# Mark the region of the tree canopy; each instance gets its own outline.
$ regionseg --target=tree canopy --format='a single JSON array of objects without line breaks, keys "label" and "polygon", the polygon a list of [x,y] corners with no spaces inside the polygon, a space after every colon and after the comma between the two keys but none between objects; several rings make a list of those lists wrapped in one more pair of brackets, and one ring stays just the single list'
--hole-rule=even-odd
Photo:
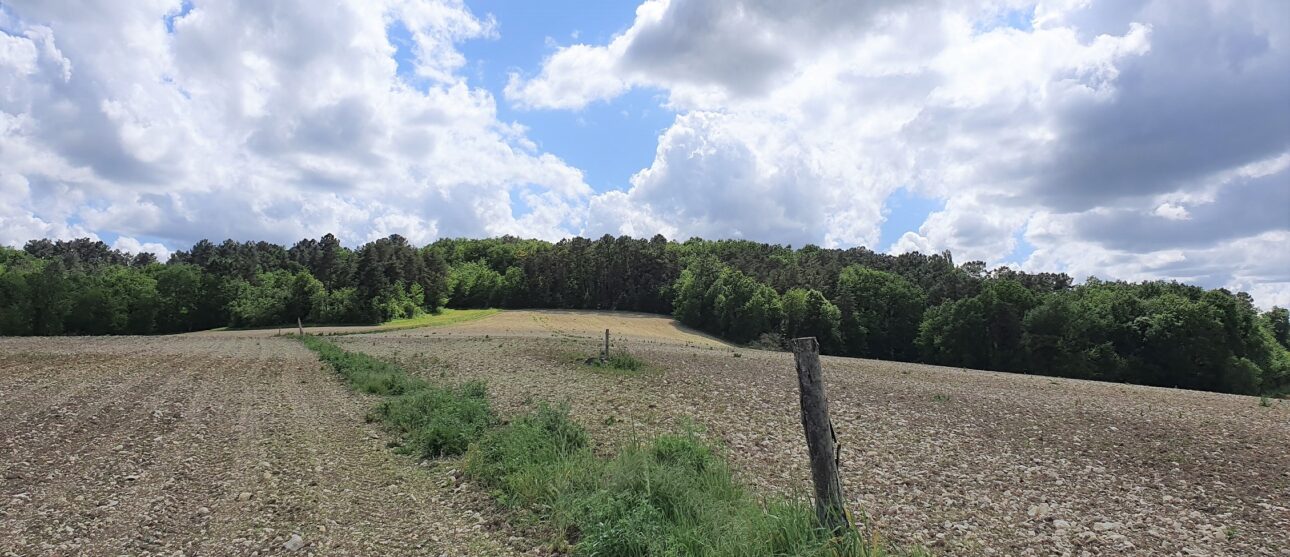
[{"label": "tree canopy", "polygon": [[483,307],[630,310],[674,315],[682,323],[735,342],[774,346],[796,336],[816,336],[826,353],[985,369],[1240,393],[1285,393],[1290,390],[1290,312],[1280,307],[1259,313],[1249,295],[1170,282],[1110,282],[1092,279],[1078,286],[1062,273],[1029,273],[1002,267],[991,270],[978,260],[955,265],[951,253],[887,255],[860,248],[793,247],[734,240],[671,242],[661,236],[645,239],[625,237],[572,238],[553,243],[507,236],[488,239],[443,239],[419,248],[396,234],[351,249],[331,234],[285,247],[267,242],[200,241],[161,264],[150,254],[128,255],[95,240],[32,240],[22,250],[0,247],[0,335],[129,334],[175,333],[224,326],[249,327],[304,323],[376,323],[449,307]]}]

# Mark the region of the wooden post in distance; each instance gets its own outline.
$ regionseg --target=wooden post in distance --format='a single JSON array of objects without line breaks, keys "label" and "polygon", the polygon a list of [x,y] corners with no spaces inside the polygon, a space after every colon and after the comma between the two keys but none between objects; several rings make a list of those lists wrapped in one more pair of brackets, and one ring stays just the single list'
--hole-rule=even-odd
[{"label": "wooden post in distance", "polygon": [[304,336],[303,326],[300,318],[299,316],[297,320],[298,322],[298,332],[300,336]]},{"label": "wooden post in distance", "polygon": [[853,528],[849,514],[846,509],[838,469],[840,448],[829,415],[819,356],[819,345],[815,337],[794,338],[791,343],[798,375],[802,422],[807,443],[814,491],[816,512],[821,526],[837,534]]}]

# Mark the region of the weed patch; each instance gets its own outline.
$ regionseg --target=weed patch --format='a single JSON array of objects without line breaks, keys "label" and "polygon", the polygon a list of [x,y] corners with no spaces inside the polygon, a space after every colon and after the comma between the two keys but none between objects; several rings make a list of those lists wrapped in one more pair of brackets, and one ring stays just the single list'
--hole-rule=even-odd
[{"label": "weed patch", "polygon": [[306,336],[299,339],[359,391],[393,397],[378,405],[369,416],[382,422],[400,435],[403,441],[400,451],[426,457],[452,456],[464,453],[469,445],[495,423],[495,418],[488,401],[484,383],[469,383],[455,387],[441,387],[410,376],[400,366],[360,353],[347,351],[328,341],[316,337]]},{"label": "weed patch", "polygon": [[866,545],[856,533],[837,538],[819,528],[809,502],[778,499],[761,500],[736,481],[723,458],[694,434],[662,435],[649,441],[625,446],[612,459],[599,458],[588,448],[585,430],[568,418],[567,409],[542,405],[533,413],[484,435],[468,452],[466,470],[472,478],[491,489],[506,504],[533,512],[546,526],[556,550],[571,549],[575,555],[643,556],[693,555],[698,556],[787,555],[818,556],[885,556],[883,549]]},{"label": "weed patch", "polygon": [[648,366],[643,360],[631,354],[625,350],[618,350],[611,353],[608,358],[603,360],[598,357],[587,358],[582,362],[592,367],[619,372],[632,373],[639,373],[647,370]]},{"label": "weed patch", "polygon": [[471,442],[483,434],[494,422],[494,416],[487,398],[485,386],[481,383],[469,383],[455,388],[429,387],[401,395],[384,402],[373,411],[373,415],[401,434],[405,441],[400,450],[406,453],[431,458],[463,454]]},{"label": "weed patch", "polygon": [[319,357],[343,377],[356,389],[362,392],[381,395],[399,395],[427,388],[429,386],[425,381],[409,376],[398,366],[361,353],[347,351],[330,342],[314,336],[298,337],[305,346],[318,353]]},{"label": "weed patch", "polygon": [[[570,419],[567,406],[538,405],[536,410],[500,427],[490,406],[484,383],[475,382],[447,388],[408,376],[400,366],[360,353],[350,352],[316,336],[299,338],[358,390],[389,396],[369,415],[399,433],[404,442],[399,450],[429,458],[465,454],[465,472],[507,506],[532,519],[551,537],[552,548],[577,555],[642,557],[686,555],[716,557],[756,555],[830,557],[876,557],[889,555],[883,547],[867,543],[855,532],[836,537],[819,526],[809,500],[758,497],[736,481],[725,459],[692,431],[629,444],[607,459],[592,452],[585,429]],[[606,361],[606,368],[639,372],[645,364],[624,351]]]}]

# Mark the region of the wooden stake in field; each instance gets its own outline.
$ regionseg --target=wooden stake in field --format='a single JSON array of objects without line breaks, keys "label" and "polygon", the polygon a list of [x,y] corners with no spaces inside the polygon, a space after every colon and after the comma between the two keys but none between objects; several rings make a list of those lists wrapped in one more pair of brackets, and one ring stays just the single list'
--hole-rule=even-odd
[{"label": "wooden stake in field", "polygon": [[608,328],[605,330],[603,350],[601,356],[601,363],[607,362],[609,358],[610,332]]},{"label": "wooden stake in field", "polygon": [[300,336],[304,336],[303,326],[300,318],[299,316],[297,320],[298,322],[298,331]]},{"label": "wooden stake in field", "polygon": [[802,421],[807,443],[814,489],[816,513],[820,524],[837,534],[853,528],[850,516],[846,509],[838,470],[840,454],[840,449],[829,414],[819,357],[819,345],[815,337],[794,338],[791,342],[798,375]]}]

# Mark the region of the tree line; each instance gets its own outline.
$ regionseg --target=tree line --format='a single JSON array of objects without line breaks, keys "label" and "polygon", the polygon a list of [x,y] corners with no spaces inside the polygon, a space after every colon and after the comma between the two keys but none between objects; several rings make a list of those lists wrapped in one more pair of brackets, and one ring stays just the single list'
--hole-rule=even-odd
[{"label": "tree line", "polygon": [[798,248],[736,240],[693,239],[683,242],[625,237],[573,238],[554,243],[520,238],[444,239],[417,248],[396,234],[350,249],[330,234],[286,247],[266,242],[202,241],[160,263],[151,254],[127,255],[89,238],[69,241],[32,240],[21,250],[0,247],[0,335],[25,335],[174,333],[225,326],[252,327],[292,323],[339,324],[377,323],[449,307],[548,308],[630,310],[673,315],[684,324],[734,342],[773,348],[796,336],[816,336],[829,354],[1227,392],[1283,394],[1290,390],[1290,317],[1283,307],[1260,313],[1247,294],[1161,281],[1134,283],[1091,280],[1076,286],[1067,274],[1024,272],[974,261],[956,265],[950,253],[885,255],[865,249]]}]

